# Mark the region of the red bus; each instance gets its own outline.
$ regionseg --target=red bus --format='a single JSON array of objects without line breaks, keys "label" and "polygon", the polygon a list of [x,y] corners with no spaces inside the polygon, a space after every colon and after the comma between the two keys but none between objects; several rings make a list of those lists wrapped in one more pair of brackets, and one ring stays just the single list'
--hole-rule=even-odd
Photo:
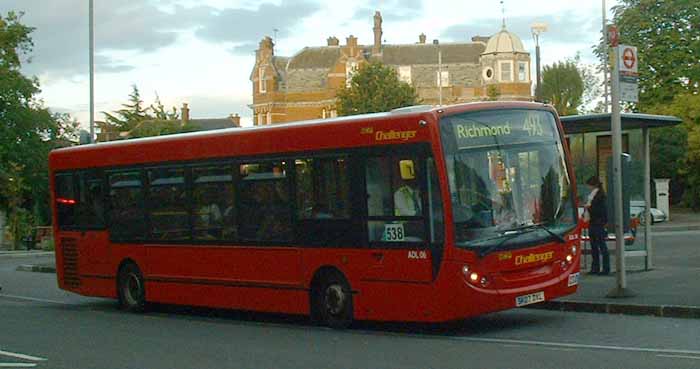
[{"label": "red bus", "polygon": [[440,108],[414,107],[383,113],[261,127],[241,128],[94,144],[56,150],[49,154],[58,283],[60,288],[83,295],[116,298],[125,310],[140,311],[147,302],[309,315],[314,319],[334,327],[345,327],[355,320],[442,322],[525,305],[574,293],[578,285],[580,246],[574,177],[560,122],[552,107],[533,103],[500,102],[466,104]]}]

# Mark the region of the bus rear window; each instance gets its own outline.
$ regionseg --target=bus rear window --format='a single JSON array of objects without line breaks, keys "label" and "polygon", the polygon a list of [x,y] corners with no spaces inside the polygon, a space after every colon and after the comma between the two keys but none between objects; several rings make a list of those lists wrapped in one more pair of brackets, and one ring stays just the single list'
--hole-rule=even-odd
[{"label": "bus rear window", "polygon": [[55,184],[56,194],[55,198],[58,218],[58,224],[61,229],[75,227],[76,225],[76,211],[77,197],[75,193],[75,186],[74,179],[72,174],[60,174],[55,176]]}]

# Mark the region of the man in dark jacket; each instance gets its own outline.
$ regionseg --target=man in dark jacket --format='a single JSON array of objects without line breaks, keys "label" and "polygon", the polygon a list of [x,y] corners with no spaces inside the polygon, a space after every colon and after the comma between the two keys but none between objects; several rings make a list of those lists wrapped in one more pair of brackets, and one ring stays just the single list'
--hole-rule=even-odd
[{"label": "man in dark jacket", "polygon": [[[595,274],[606,275],[610,274],[610,259],[606,241],[606,236],[607,232],[605,228],[607,221],[606,196],[598,177],[591,177],[586,182],[589,186],[591,190],[586,205],[586,209],[589,219],[589,233],[592,252],[592,261],[590,274]],[[600,259],[602,256],[602,272],[600,268]]]}]

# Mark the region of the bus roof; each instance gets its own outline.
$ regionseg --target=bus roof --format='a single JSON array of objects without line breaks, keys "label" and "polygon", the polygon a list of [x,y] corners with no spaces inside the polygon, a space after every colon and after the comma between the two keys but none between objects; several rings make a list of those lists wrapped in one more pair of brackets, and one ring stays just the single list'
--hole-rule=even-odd
[{"label": "bus roof", "polygon": [[372,146],[397,142],[375,142],[374,135],[361,134],[360,129],[371,127],[375,130],[400,130],[414,129],[417,133],[411,142],[426,141],[430,139],[429,130],[418,128],[418,121],[437,122],[438,114],[450,115],[474,110],[520,108],[535,109],[551,109],[548,105],[526,102],[479,102],[440,107],[421,106],[402,108],[391,112],[367,114],[326,119],[321,119],[262,126],[233,128],[159,136],[76,146],[54,150],[49,155],[51,170],[142,164],[153,162],[182,161],[220,157],[241,156],[350,147]]}]

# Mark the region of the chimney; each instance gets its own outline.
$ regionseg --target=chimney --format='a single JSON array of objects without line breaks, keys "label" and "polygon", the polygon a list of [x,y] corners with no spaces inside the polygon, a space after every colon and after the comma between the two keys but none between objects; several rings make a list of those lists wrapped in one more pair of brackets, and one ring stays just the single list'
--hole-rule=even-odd
[{"label": "chimney", "polygon": [[419,44],[425,44],[426,42],[426,38],[427,38],[425,34],[423,33],[422,32],[419,36]]},{"label": "chimney", "polygon": [[381,38],[383,33],[382,30],[382,18],[380,12],[376,10],[374,17],[374,26],[373,30],[374,34],[374,44],[372,50],[372,54],[375,55],[381,54]]},{"label": "chimney", "polygon": [[472,42],[477,42],[484,43],[484,44],[488,43],[489,39],[489,37],[480,36],[476,35],[478,36],[474,36],[471,38]]},{"label": "chimney", "polygon": [[187,103],[183,103],[181,110],[181,121],[183,126],[187,124],[190,120],[190,110]]},{"label": "chimney", "polygon": [[234,116],[233,114],[229,115],[229,118],[234,126],[236,127],[240,127],[240,116],[236,113]]},{"label": "chimney", "polygon": [[357,41],[358,39],[352,35],[346,38],[346,40],[347,46],[352,47],[357,47]]},{"label": "chimney", "polygon": [[270,36],[265,36],[259,44],[259,48],[257,52],[258,60],[269,60],[274,54],[274,44]]},{"label": "chimney", "polygon": [[328,38],[327,41],[328,46],[339,46],[339,39],[333,36],[332,36]]}]

